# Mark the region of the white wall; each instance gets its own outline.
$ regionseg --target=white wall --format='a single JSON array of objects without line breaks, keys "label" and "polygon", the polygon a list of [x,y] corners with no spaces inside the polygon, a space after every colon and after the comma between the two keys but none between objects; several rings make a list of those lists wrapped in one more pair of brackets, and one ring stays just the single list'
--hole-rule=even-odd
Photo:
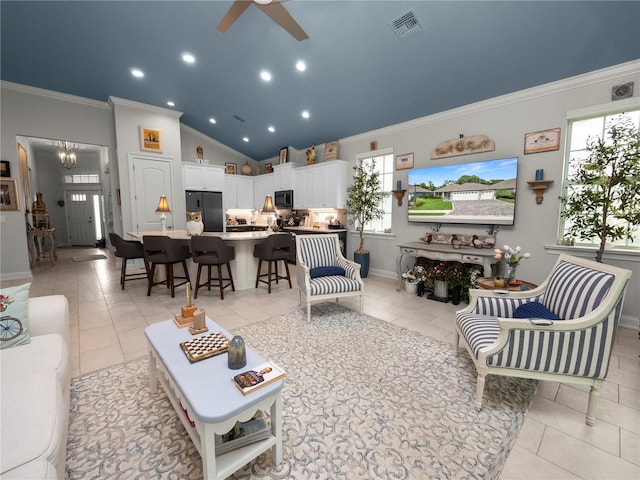
[{"label": "white wall", "polygon": [[[25,210],[20,183],[16,141],[18,136],[28,136],[68,140],[74,142],[98,145],[113,146],[114,130],[112,112],[106,103],[89,100],[4,82],[0,86],[0,102],[2,106],[0,114],[1,135],[0,147],[1,159],[10,161],[12,176],[17,179],[20,192],[20,212],[1,212],[0,217],[0,263],[2,280],[8,280],[30,277],[26,236]],[[23,145],[29,154],[33,154],[27,145]],[[36,160],[30,157],[30,165]]]},{"label": "white wall", "polygon": [[[518,156],[519,168],[515,225],[511,227],[501,226],[497,238],[497,245],[519,245],[533,257],[523,262],[518,270],[518,275],[535,283],[541,282],[547,275],[558,255],[547,250],[544,245],[556,245],[558,234],[559,195],[562,181],[567,112],[598,105],[617,105],[611,99],[611,86],[631,81],[640,86],[640,61],[631,63],[475,104],[372,132],[340,140],[338,157],[355,162],[356,154],[368,152],[370,141],[377,141],[377,149],[392,147],[395,154],[415,153],[414,168]],[[371,272],[384,275],[395,275],[398,243],[421,240],[428,227],[408,223],[406,196],[400,208],[394,200],[392,236],[376,235],[365,239],[365,247],[371,251]],[[495,151],[436,160],[431,160],[431,152],[442,141],[458,138],[460,133],[466,136],[485,135],[495,141]],[[638,325],[640,314],[640,258],[625,260],[604,260],[609,263],[631,269],[633,273],[623,313]],[[525,133],[561,127],[561,149],[556,151],[524,155],[523,150]],[[545,179],[555,181],[546,192],[542,204],[535,204],[535,195],[526,182],[535,178],[535,169],[544,168]],[[486,233],[486,226],[452,225],[443,224],[440,231],[447,233]],[[407,186],[407,170],[395,171],[394,181],[399,180]],[[349,240],[349,250],[353,250],[357,240],[354,235]]]},{"label": "white wall", "polygon": [[251,164],[254,171],[257,163],[252,159],[244,154],[240,153],[188,126],[181,124],[180,129],[182,149],[182,161],[194,163],[196,160],[196,150],[197,146],[201,146],[204,151],[204,159],[209,161],[210,165],[219,165],[224,166],[226,162],[236,163],[239,171],[242,165],[247,161]]}]

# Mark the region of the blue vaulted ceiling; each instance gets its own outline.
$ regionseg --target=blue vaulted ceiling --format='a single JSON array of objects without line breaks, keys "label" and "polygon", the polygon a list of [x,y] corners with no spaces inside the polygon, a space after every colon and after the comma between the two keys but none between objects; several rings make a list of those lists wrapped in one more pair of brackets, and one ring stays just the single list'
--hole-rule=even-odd
[{"label": "blue vaulted ceiling", "polygon": [[[113,96],[164,107],[172,99],[183,123],[259,161],[277,155],[281,146],[290,145],[299,149],[425,116],[452,108],[640,58],[640,1],[552,1],[335,1],[293,0],[282,3],[311,38],[300,43],[252,4],[225,34],[215,28],[231,5],[232,1],[38,1],[0,1],[1,27],[1,79],[102,101]],[[411,10],[422,26],[421,32],[399,40],[389,22]],[[188,66],[180,57],[185,51],[195,55],[196,62]],[[258,76],[262,69],[272,73],[272,82],[264,83]],[[137,80],[129,73],[133,67],[143,70],[146,77]],[[298,60],[306,61],[307,69],[301,73],[294,68]],[[311,113],[307,120],[299,114],[306,109]]]}]

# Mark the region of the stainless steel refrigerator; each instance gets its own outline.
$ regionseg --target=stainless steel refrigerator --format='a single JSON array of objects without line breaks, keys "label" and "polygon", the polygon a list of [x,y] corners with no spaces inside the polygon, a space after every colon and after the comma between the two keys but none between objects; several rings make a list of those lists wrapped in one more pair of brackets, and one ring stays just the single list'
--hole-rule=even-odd
[{"label": "stainless steel refrigerator", "polygon": [[222,232],[224,225],[224,214],[222,204],[222,192],[186,191],[186,211],[192,212],[201,211],[205,232]]}]

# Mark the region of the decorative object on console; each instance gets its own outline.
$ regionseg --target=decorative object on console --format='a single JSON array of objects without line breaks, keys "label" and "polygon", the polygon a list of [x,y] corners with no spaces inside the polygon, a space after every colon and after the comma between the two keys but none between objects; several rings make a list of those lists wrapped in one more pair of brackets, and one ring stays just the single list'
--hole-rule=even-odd
[{"label": "decorative object on console", "polygon": [[[607,242],[627,238],[632,241],[637,233],[640,222],[640,182],[628,180],[640,177],[640,131],[629,116],[621,114],[617,116],[608,124],[605,138],[596,137],[588,140],[586,148],[587,157],[581,160],[571,159],[568,170],[574,173],[568,177],[568,184],[576,187],[569,187],[560,198],[563,208],[561,215],[568,222],[569,228],[564,234],[568,237],[590,241],[597,236],[599,243],[595,261],[600,262]],[[592,214],[599,211],[598,215]]]},{"label": "decorative object on console", "polygon": [[516,285],[517,280],[516,277],[516,271],[519,264],[522,259],[530,258],[530,253],[520,253],[522,250],[520,246],[513,248],[508,245],[504,245],[504,249],[494,249],[494,258],[499,259],[504,259],[505,272],[505,276],[509,285]]},{"label": "decorative object on console", "polygon": [[198,145],[196,148],[196,163],[204,163],[204,151],[202,146]]},{"label": "decorative object on console", "polygon": [[157,153],[162,153],[161,146],[161,130],[159,129],[140,126],[139,128],[140,140],[140,149],[144,151],[149,151]]},{"label": "decorative object on console", "polygon": [[338,157],[338,141],[336,140],[337,141],[327,142],[325,145],[324,156],[324,160],[327,161],[336,160]]},{"label": "decorative object on console", "polygon": [[154,213],[159,213],[160,215],[162,230],[164,233],[167,229],[166,226],[166,222],[167,214],[172,212],[171,211],[168,204],[167,198],[165,195],[161,195],[158,205]]},{"label": "decorative object on console", "polygon": [[407,153],[395,156],[396,162],[395,166],[396,170],[402,170],[409,169],[413,168],[414,164],[414,153]]},{"label": "decorative object on console", "polygon": [[560,127],[548,130],[533,132],[525,134],[524,147],[524,154],[538,153],[558,150],[560,146]]},{"label": "decorative object on console", "polygon": [[202,234],[204,230],[204,224],[202,220],[202,211],[192,212],[186,211],[186,231],[189,236],[198,235]]},{"label": "decorative object on console", "polygon": [[32,214],[33,228],[38,229],[47,229],[51,228],[50,219],[46,205],[42,197],[43,195],[40,191],[36,195],[36,200],[32,206]]},{"label": "decorative object on console", "polygon": [[360,274],[363,278],[368,275],[369,259],[369,252],[364,249],[364,227],[369,222],[382,218],[384,211],[380,206],[383,199],[389,194],[382,191],[382,184],[379,173],[375,169],[375,160],[365,163],[361,158],[354,169],[353,183],[347,189],[348,195],[346,209],[350,223],[357,223],[356,229],[359,233],[360,243],[354,254],[354,260],[362,266]]},{"label": "decorative object on console", "polygon": [[458,139],[444,141],[437,145],[431,154],[431,159],[437,159],[491,151],[495,151],[495,145],[494,141],[483,135],[478,135],[465,138],[461,133]]},{"label": "decorative object on console", "polygon": [[279,164],[284,164],[288,162],[289,160],[289,151],[288,147],[282,147],[279,152]]},{"label": "decorative object on console", "polygon": [[241,173],[248,176],[252,174],[252,168],[248,161],[241,167]]},{"label": "decorative object on console", "polygon": [[242,368],[246,366],[246,349],[244,340],[240,335],[236,335],[231,339],[231,344],[228,351],[228,368],[233,370]]},{"label": "decorative object on console", "polygon": [[266,174],[273,173],[274,171],[272,163],[266,163],[265,166],[265,172]]}]

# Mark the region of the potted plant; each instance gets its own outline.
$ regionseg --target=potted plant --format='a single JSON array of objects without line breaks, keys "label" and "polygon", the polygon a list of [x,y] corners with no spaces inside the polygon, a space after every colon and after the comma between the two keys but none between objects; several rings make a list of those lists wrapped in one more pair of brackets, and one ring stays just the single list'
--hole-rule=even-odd
[{"label": "potted plant", "polygon": [[607,239],[612,241],[627,238],[632,240],[640,221],[640,132],[628,117],[620,115],[609,124],[606,138],[588,138],[586,151],[588,156],[584,159],[571,159],[570,170],[574,172],[567,178],[569,185],[561,199],[563,206],[562,215],[569,223],[566,235],[586,240],[599,238],[599,245],[596,255],[596,261],[601,262]]},{"label": "potted plant", "polygon": [[409,293],[416,294],[419,282],[424,281],[426,274],[425,269],[422,265],[416,264],[412,269],[406,272],[402,273],[402,277],[404,281],[405,285],[405,290]]},{"label": "potted plant", "polygon": [[350,223],[355,223],[360,239],[359,247],[354,251],[354,260],[361,265],[361,277],[367,277],[369,266],[369,252],[364,249],[364,228],[367,223],[381,218],[384,214],[382,207],[382,201],[389,194],[381,190],[381,184],[380,173],[375,170],[375,161],[365,162],[361,159],[354,168],[353,182],[347,189],[348,195],[346,209]]}]

